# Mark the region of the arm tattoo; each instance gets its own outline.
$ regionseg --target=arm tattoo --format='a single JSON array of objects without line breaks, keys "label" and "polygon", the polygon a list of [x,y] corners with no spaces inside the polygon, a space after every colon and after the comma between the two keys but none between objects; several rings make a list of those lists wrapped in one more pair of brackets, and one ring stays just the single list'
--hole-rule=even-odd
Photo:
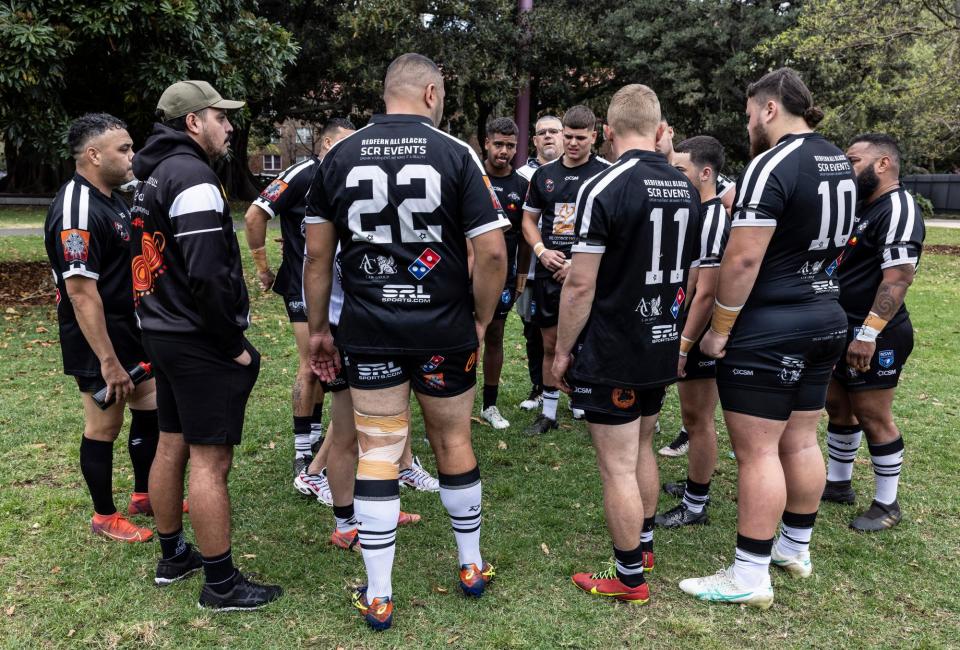
[{"label": "arm tattoo", "polygon": [[897,312],[903,303],[907,288],[906,284],[898,282],[894,283],[883,281],[879,287],[871,310],[881,318],[889,321]]}]

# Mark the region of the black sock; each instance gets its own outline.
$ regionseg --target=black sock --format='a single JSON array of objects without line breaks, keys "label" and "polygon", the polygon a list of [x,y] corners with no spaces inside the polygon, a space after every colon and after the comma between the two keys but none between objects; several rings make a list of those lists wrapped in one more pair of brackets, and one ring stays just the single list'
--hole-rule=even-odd
[{"label": "black sock", "polygon": [[323,403],[319,402],[315,403],[311,418],[311,424],[322,424],[323,408]]},{"label": "black sock", "polygon": [[206,585],[216,592],[221,594],[226,593],[233,587],[233,583],[232,579],[236,571],[232,562],[231,548],[224,553],[213,557],[202,557]]},{"label": "black sock", "polygon": [[295,458],[312,455],[311,444],[311,424],[312,416],[293,416],[293,429],[295,441]]},{"label": "black sock", "polygon": [[647,552],[653,552],[653,533],[655,522],[655,516],[653,517],[645,518],[643,521],[641,533],[641,550]]},{"label": "black sock", "polygon": [[128,451],[132,462],[134,474],[134,492],[143,493],[148,492],[148,484],[149,474],[156,450],[159,438],[159,431],[157,410],[138,410],[130,409],[131,419],[128,440]]},{"label": "black sock", "polygon": [[186,552],[187,548],[183,533],[182,527],[174,532],[165,534],[158,532],[157,536],[160,542],[162,557],[165,560],[170,560],[178,558]]},{"label": "black sock", "polygon": [[698,483],[690,479],[688,474],[686,480],[685,487],[692,495],[704,497],[708,495],[711,482],[709,481],[705,483]]},{"label": "black sock", "polygon": [[484,411],[491,406],[495,406],[498,398],[498,385],[488,385],[484,384],[482,392],[483,406]]},{"label": "black sock", "polygon": [[629,587],[636,587],[645,583],[643,564],[643,544],[641,541],[641,545],[632,550],[626,551],[621,550],[614,546],[614,552],[617,576],[620,581]]},{"label": "black sock", "polygon": [[117,512],[113,499],[112,490],[112,466],[113,442],[109,442],[90,439],[84,436],[81,441],[80,450],[80,464],[82,473],[92,498],[95,512],[101,515],[111,515]]}]

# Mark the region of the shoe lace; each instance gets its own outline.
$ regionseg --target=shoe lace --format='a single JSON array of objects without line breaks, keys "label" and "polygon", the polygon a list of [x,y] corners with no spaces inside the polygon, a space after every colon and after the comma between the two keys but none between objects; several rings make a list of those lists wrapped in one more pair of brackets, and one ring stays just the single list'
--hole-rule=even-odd
[{"label": "shoe lace", "polygon": [[592,578],[596,580],[617,579],[616,567],[614,562],[610,562],[606,568],[599,572],[592,574]]}]

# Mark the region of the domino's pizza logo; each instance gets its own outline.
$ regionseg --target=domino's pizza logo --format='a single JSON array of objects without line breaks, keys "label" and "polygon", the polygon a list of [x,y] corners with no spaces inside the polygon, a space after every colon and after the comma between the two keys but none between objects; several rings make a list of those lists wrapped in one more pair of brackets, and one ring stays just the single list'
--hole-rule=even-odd
[{"label": "domino's pizza logo", "polygon": [[685,294],[681,286],[678,290],[674,301],[671,307],[670,311],[674,319],[677,319],[685,299]]},{"label": "domino's pizza logo", "polygon": [[878,354],[878,362],[881,367],[886,368],[890,368],[895,362],[895,357],[894,350],[881,350]]},{"label": "domino's pizza logo", "polygon": [[438,264],[441,259],[438,253],[427,247],[423,252],[407,269],[417,280],[421,280]]},{"label": "domino's pizza logo", "polygon": [[431,373],[437,369],[444,361],[445,357],[441,355],[433,355],[427,363],[422,365],[421,368],[424,373]]}]

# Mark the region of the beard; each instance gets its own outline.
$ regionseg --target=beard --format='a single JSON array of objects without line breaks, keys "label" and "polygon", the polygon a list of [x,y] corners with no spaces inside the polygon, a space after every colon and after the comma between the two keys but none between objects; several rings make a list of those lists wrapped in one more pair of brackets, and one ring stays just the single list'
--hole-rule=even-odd
[{"label": "beard", "polygon": [[541,150],[540,153],[543,158],[549,162],[558,158],[560,154],[559,147],[552,145],[548,145]]},{"label": "beard", "polygon": [[769,136],[765,128],[762,124],[757,124],[757,126],[749,131],[750,149],[752,159],[771,148]]},{"label": "beard", "polygon": [[872,162],[857,175],[857,188],[859,200],[865,200],[872,195],[879,185],[880,181],[874,170]]}]

